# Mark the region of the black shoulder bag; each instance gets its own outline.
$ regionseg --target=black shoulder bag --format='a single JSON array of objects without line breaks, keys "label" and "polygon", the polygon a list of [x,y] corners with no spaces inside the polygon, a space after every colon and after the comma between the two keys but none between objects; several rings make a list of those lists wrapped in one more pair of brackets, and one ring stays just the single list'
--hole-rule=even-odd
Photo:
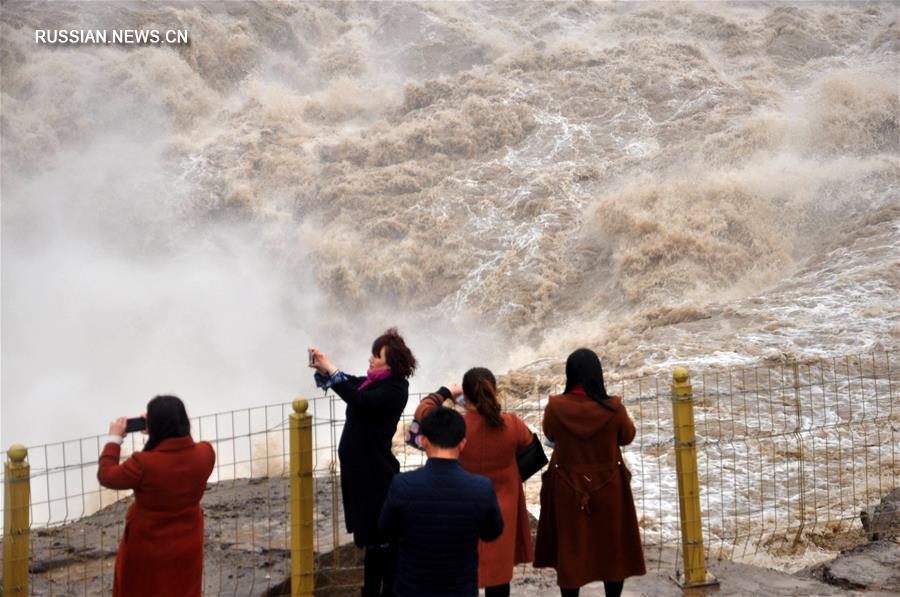
[{"label": "black shoulder bag", "polygon": [[522,482],[524,482],[544,467],[548,462],[547,458],[537,434],[533,433],[533,438],[531,444],[521,452],[516,455],[517,463]]}]

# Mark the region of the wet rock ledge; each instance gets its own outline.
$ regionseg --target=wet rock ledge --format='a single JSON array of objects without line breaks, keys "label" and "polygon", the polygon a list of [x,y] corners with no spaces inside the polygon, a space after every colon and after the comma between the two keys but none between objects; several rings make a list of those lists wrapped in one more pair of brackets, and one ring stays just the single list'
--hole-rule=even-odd
[{"label": "wet rock ledge", "polygon": [[807,576],[847,590],[868,591],[878,591],[896,594],[900,594],[900,519],[900,489],[894,489],[882,499],[880,503],[860,512],[860,517],[869,542],[842,551],[835,559],[812,567],[803,572]]},{"label": "wet rock ledge", "polygon": [[[210,485],[202,503],[206,514],[205,576],[205,594],[274,597],[290,594],[290,576],[288,480],[282,477],[226,481]],[[898,544],[900,488],[861,514],[870,541],[846,550],[833,560],[792,575],[732,562],[709,562],[721,583],[717,595],[762,594],[780,595],[893,594],[900,592],[900,548]],[[128,497],[74,523],[32,531],[32,593],[38,595],[110,595],[114,560],[126,510],[132,499]],[[316,596],[359,595],[362,559],[339,519],[336,525],[332,510],[340,511],[340,500],[331,476],[315,479]],[[669,576],[675,565],[675,555],[671,549],[647,547],[648,576],[630,579],[626,585],[626,595],[682,595]],[[511,593],[539,597],[559,595],[553,572],[524,565],[516,566]],[[602,583],[591,583],[581,593],[586,597],[603,595]]]}]

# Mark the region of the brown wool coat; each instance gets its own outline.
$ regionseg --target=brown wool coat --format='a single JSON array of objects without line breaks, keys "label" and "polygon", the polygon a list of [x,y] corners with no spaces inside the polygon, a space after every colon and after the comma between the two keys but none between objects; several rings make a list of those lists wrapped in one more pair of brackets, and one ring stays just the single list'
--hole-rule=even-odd
[{"label": "brown wool coat", "polygon": [[[506,425],[501,428],[488,427],[485,418],[476,412],[467,412],[465,416],[466,428],[466,445],[460,456],[460,463],[466,471],[487,477],[492,481],[504,521],[504,528],[500,537],[490,542],[479,541],[478,548],[479,561],[478,587],[501,585],[511,581],[515,564],[533,561],[533,550],[524,492],[516,461],[516,454],[526,448],[532,441],[532,432],[514,413],[501,413]],[[428,412],[444,399],[438,394],[430,394],[416,409],[416,419],[421,421]]]},{"label": "brown wool coat", "polygon": [[630,444],[634,437],[635,427],[619,397],[614,397],[609,401],[616,406],[615,412],[605,409],[588,397],[575,395],[550,396],[543,418],[543,431],[556,445],[548,467],[542,476],[541,509],[536,542],[534,567],[555,567],[559,586],[565,588],[577,588],[594,581],[616,581],[646,573],[634,502],[630,486],[631,473],[624,464],[619,446]]}]

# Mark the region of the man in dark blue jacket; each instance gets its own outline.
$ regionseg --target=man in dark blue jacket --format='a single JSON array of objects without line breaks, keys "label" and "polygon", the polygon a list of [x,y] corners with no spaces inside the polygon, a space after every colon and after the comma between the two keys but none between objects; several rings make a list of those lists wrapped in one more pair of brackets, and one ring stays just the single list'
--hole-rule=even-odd
[{"label": "man in dark blue jacket", "polygon": [[380,528],[387,536],[399,539],[399,558],[393,593],[399,597],[468,597],[478,595],[478,540],[493,541],[503,532],[503,521],[492,482],[485,477],[468,473],[459,464],[458,457],[465,445],[465,420],[454,410],[441,407],[430,412],[420,424],[428,460],[423,468],[394,477],[380,517]]}]

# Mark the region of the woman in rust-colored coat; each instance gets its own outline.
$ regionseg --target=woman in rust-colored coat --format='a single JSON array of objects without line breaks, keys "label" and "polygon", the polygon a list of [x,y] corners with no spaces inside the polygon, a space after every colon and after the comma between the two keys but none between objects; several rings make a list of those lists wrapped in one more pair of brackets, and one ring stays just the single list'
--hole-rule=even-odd
[{"label": "woman in rust-colored coat", "polygon": [[620,398],[607,396],[599,357],[590,349],[579,349],[569,356],[566,366],[567,379],[565,394],[551,397],[544,413],[543,428],[546,436],[556,444],[547,471],[542,475],[541,508],[536,542],[535,567],[551,567],[556,569],[562,597],[577,597],[580,587],[590,582],[603,580],[607,597],[620,596],[626,577],[646,574],[645,565],[633,497],[630,486],[631,474],[626,467],[619,446],[630,444],[635,434],[635,427]]},{"label": "woman in rust-colored coat", "polygon": [[119,464],[121,442],[126,433],[126,420],[123,416],[110,424],[110,438],[99,458],[98,478],[102,486],[113,489],[133,489],[135,498],[126,515],[126,524],[116,557],[113,591],[113,597],[200,597],[202,590],[204,523],[200,502],[215,461],[214,448],[207,442],[195,443],[190,435],[190,423],[181,400],[173,396],[158,396],[148,403],[146,418],[149,437],[142,451],[135,453],[123,463]]},{"label": "woman in rust-colored coat", "polygon": [[444,387],[423,399],[416,411],[415,418],[421,422],[429,411],[442,404],[444,400],[453,398],[466,407],[466,447],[460,454],[460,464],[468,472],[485,476],[492,481],[504,521],[504,529],[499,538],[490,542],[479,541],[478,587],[485,587],[485,597],[503,597],[509,595],[514,564],[533,561],[533,550],[524,493],[515,455],[529,446],[534,435],[514,413],[502,413],[496,397],[496,380],[490,370],[483,368],[473,368],[464,375],[462,387],[451,385],[449,389]]}]

